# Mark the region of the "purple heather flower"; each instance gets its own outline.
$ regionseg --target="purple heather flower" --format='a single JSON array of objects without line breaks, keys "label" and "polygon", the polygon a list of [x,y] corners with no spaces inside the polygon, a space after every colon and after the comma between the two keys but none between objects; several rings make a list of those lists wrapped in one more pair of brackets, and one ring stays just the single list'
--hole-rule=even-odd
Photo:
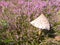
[{"label": "purple heather flower", "polygon": [[8,2],[2,1],[0,2],[0,6],[3,6],[7,8],[9,4]]},{"label": "purple heather flower", "polygon": [[[40,13],[46,12],[48,14],[48,13],[52,13],[52,10],[54,10],[55,11],[56,9],[59,9],[60,10],[59,8],[60,8],[60,0],[47,0],[47,1],[45,1],[44,0],[42,1],[42,0],[31,0],[31,1],[28,0],[27,2],[26,0],[17,0],[17,1],[15,0],[16,4],[14,4],[14,0],[11,0],[7,2],[7,1],[2,1],[0,3],[1,6],[8,7],[9,10],[12,11],[13,13],[16,13],[22,15],[23,13],[24,15],[28,15],[28,16],[33,14],[33,15],[40,14]],[[47,9],[47,11],[45,11]],[[58,7],[59,7],[59,8]]]}]

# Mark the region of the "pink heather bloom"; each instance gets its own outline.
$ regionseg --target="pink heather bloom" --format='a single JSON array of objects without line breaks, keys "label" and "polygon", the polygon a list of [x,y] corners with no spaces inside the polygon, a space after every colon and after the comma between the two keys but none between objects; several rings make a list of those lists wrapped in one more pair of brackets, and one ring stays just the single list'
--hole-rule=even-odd
[{"label": "pink heather bloom", "polygon": [[22,0],[18,0],[18,4],[23,4],[26,3]]},{"label": "pink heather bloom", "polygon": [[0,6],[3,6],[7,8],[9,4],[8,2],[2,1],[0,2]]},{"label": "pink heather bloom", "polygon": [[37,0],[33,0],[29,2],[28,5],[28,14],[30,15],[36,13],[41,13],[41,12],[47,5],[46,1]]},{"label": "pink heather bloom", "polygon": [[[15,13],[22,15],[22,14],[27,15],[28,15],[28,16],[33,14],[33,15],[42,13],[46,12],[48,15],[48,13],[52,13],[52,10],[55,10],[57,8],[58,10],[60,7],[60,1],[58,0],[54,1],[56,0],[49,0],[45,1],[39,0],[27,0],[29,1],[25,0],[9,0],[11,1],[6,2],[8,1],[2,1],[0,2],[0,6],[8,7],[8,11],[9,9],[12,13],[17,14]],[[47,11],[44,10],[47,9]],[[57,7],[55,7],[55,6],[56,6]],[[59,7],[59,8],[58,8],[58,7]]]}]

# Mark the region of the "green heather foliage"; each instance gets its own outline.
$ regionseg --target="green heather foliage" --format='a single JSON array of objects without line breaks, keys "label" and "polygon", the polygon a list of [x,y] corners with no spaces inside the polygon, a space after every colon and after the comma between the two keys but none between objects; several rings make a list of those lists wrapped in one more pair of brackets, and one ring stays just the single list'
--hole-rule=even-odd
[{"label": "green heather foliage", "polygon": [[[43,30],[41,35],[38,34],[39,30],[39,29],[36,28],[31,25],[30,24],[28,21],[26,16],[24,15],[20,15],[22,16],[17,16],[16,19],[15,26],[16,24],[16,29],[14,30],[9,30],[9,25],[5,20],[1,20],[0,22],[2,22],[3,29],[0,30],[0,45],[60,45],[60,42],[59,42],[55,40],[54,41],[54,36],[59,34],[59,32],[60,30],[57,30],[55,29],[57,24],[56,23],[55,27],[52,27],[54,28],[49,31]],[[5,26],[5,27],[4,28],[4,26]],[[55,33],[56,33],[56,34],[55,35]]]}]

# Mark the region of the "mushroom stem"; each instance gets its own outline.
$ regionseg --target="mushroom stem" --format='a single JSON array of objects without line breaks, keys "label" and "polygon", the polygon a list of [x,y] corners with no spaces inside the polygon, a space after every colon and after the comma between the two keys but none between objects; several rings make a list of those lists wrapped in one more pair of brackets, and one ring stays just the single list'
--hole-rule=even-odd
[{"label": "mushroom stem", "polygon": [[38,35],[41,35],[42,34],[42,30],[40,29],[39,28]]}]

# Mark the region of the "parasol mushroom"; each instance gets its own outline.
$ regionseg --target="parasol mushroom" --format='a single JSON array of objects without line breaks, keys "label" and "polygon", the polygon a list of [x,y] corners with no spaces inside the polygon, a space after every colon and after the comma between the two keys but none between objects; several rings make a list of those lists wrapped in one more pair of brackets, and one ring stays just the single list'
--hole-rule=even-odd
[{"label": "parasol mushroom", "polygon": [[[42,30],[45,29],[46,30],[50,30],[50,25],[48,19],[42,14],[34,20],[29,23],[33,25],[33,26]],[[41,33],[40,31],[39,33]]]}]

